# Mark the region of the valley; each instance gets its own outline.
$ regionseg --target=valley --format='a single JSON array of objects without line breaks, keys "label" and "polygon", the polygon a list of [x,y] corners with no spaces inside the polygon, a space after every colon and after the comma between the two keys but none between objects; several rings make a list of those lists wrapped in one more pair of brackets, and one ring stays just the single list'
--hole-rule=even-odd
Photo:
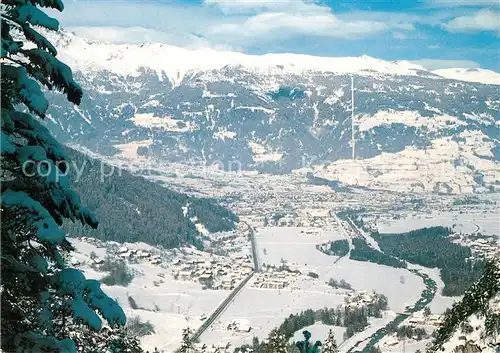
[{"label": "valley", "polygon": [[1,213],[0,353],[500,353],[500,76],[498,55],[500,7],[498,1],[217,0],[122,1],[6,0],[2,1],[0,209]]},{"label": "valley", "polygon": [[[497,222],[498,194],[478,194],[472,198],[461,195],[409,194],[357,188],[338,191],[329,186],[313,184],[307,174],[299,173],[280,175],[249,172],[226,172],[215,168],[164,163],[139,156],[132,158],[97,156],[114,166],[136,165],[130,172],[180,192],[217,201],[238,215],[239,223],[235,230],[216,233],[205,232],[204,252],[182,248],[178,251],[156,248],[166,260],[159,265],[161,269],[152,271],[133,264],[142,275],[135,278],[127,287],[108,287],[124,306],[131,295],[142,309],[128,308],[129,313],[150,321],[158,331],[141,339],[146,349],[175,350],[180,344],[182,328],[190,327],[196,331],[244,278],[239,269],[227,267],[222,277],[218,277],[213,267],[193,267],[190,259],[201,258],[200,263],[212,261],[224,267],[224,259],[248,259],[245,266],[255,269],[255,259],[259,265],[258,270],[199,337],[200,344],[222,348],[230,344],[229,352],[244,344],[252,344],[254,337],[265,338],[273,328],[281,325],[288,316],[307,310],[318,310],[346,305],[346,300],[356,293],[377,293],[387,297],[388,307],[379,318],[368,318],[368,326],[350,337],[345,337],[346,327],[332,325],[343,352],[361,351],[366,344],[377,344],[391,351],[403,345],[424,350],[436,326],[434,322],[423,320],[421,325],[430,335],[421,341],[394,341],[391,334],[380,334],[395,321],[401,326],[421,315],[424,306],[428,306],[436,323],[444,311],[461,297],[442,296],[444,285],[439,270],[411,264],[406,268],[396,268],[384,265],[328,255],[319,251],[318,246],[347,238],[352,252],[354,239],[363,239],[376,251],[380,251],[377,241],[370,236],[370,228],[385,233],[398,233],[439,225],[450,227],[453,233],[462,235],[457,240],[473,249],[473,258],[498,257],[499,233]],[[347,282],[352,289],[334,288],[327,284],[331,278]],[[208,288],[203,280],[203,272],[216,276]],[[484,244],[475,237],[479,234],[490,236]],[[157,278],[156,271],[165,272],[165,278]],[[149,307],[161,301],[158,311]],[[252,249],[252,234],[255,240],[255,253]],[[321,320],[310,328],[321,327]],[[167,342],[163,338],[167,333],[171,339]],[[221,255],[220,260],[209,260]],[[184,276],[175,278],[175,272]],[[145,170],[155,172],[140,174]],[[491,249],[485,244],[495,244]]]}]

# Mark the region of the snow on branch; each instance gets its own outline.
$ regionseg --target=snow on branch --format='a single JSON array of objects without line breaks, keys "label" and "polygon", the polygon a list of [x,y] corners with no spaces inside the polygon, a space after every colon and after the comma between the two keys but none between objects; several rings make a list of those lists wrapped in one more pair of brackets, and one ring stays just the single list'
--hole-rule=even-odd
[{"label": "snow on branch", "polygon": [[48,108],[48,102],[40,88],[39,84],[36,81],[29,78],[26,68],[19,66],[15,66],[6,64],[2,64],[2,75],[13,81],[19,96],[19,100],[27,106],[29,110],[34,112],[40,116],[43,116]]},{"label": "snow on branch", "polygon": [[16,150],[16,147],[12,142],[9,136],[2,131],[1,134],[0,138],[1,148],[1,153],[2,155],[7,154],[14,154]]},{"label": "snow on branch", "polygon": [[49,16],[35,6],[31,5],[24,5],[22,6],[18,6],[7,12],[10,19],[15,22],[19,24],[25,23],[29,23],[32,25],[44,27],[51,30],[55,31],[59,30],[59,21]]},{"label": "snow on branch", "polygon": [[[16,127],[16,132],[29,140],[30,144],[35,142],[45,150],[48,158],[51,158],[54,162],[66,160],[67,158],[66,154],[61,147],[61,146],[51,135],[48,129],[37,121],[32,115],[25,113],[16,111],[12,113],[11,118]],[[66,172],[66,163],[59,163],[59,167],[63,173]]]},{"label": "snow on branch", "polygon": [[33,42],[37,47],[41,49],[46,50],[52,54],[52,55],[57,56],[57,51],[55,47],[42,35],[38,32],[32,28],[26,25],[24,25],[23,27],[22,25],[23,32],[27,40]]},{"label": "snow on branch", "polygon": [[23,50],[22,53],[27,56],[32,63],[39,68],[42,72],[48,76],[55,87],[67,94],[67,99],[74,104],[79,105],[83,94],[81,87],[74,81],[71,69],[66,65],[57,59],[50,53],[38,48],[33,48],[35,49]]},{"label": "snow on branch", "polygon": [[36,236],[39,240],[53,244],[59,244],[64,240],[65,236],[64,232],[60,229],[50,214],[39,202],[32,199],[26,192],[8,190],[2,193],[1,202],[2,206],[8,209],[12,209],[16,208],[23,212],[24,216],[28,218],[30,223],[29,226],[34,227]]},{"label": "snow on branch", "polygon": [[83,274],[77,269],[67,268],[54,275],[54,283],[60,293],[72,296],[71,306],[75,319],[83,321],[95,330],[99,330],[102,325],[102,321],[98,315],[93,311],[96,310],[106,319],[110,326],[120,325],[123,326],[126,322],[126,317],[121,307],[112,299],[105,294],[100,287],[100,283],[95,280],[87,280]]}]

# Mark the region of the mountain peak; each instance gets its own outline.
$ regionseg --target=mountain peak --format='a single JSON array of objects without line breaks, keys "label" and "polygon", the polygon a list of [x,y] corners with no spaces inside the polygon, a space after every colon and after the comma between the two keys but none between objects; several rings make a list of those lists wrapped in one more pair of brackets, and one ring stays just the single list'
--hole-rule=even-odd
[{"label": "mountain peak", "polygon": [[422,67],[407,61],[387,61],[364,55],[357,57],[322,57],[302,54],[284,53],[271,53],[260,55],[254,55],[235,52],[215,50],[210,48],[187,49],[160,43],[118,44],[88,40],[66,32],[57,36],[54,41],[60,53],[62,59],[73,67],[92,71],[104,69],[119,74],[125,75],[134,74],[141,67],[153,69],[161,77],[161,73],[165,72],[174,85],[189,71],[205,71],[227,67],[242,67],[251,71],[270,73],[275,71],[280,73],[299,74],[306,72],[317,72],[343,74],[353,74],[366,76],[381,75],[405,75],[416,76],[424,74],[433,75]]}]

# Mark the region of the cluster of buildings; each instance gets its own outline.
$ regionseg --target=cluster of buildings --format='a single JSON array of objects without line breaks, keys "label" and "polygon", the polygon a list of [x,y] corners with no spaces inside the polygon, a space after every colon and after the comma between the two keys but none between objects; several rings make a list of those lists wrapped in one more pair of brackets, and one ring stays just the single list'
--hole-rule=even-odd
[{"label": "cluster of buildings", "polygon": [[254,276],[252,286],[256,288],[269,289],[273,289],[277,290],[286,288],[297,278],[298,274],[294,272],[267,267],[266,269],[261,272],[256,273]]},{"label": "cluster of buildings", "polygon": [[137,249],[130,249],[125,246],[121,246],[118,250],[116,254],[121,258],[131,262],[144,261],[149,261],[151,264],[158,265],[162,263],[160,256],[154,255],[150,252],[145,250]]},{"label": "cluster of buildings", "polygon": [[183,281],[189,281],[200,282],[204,288],[227,290],[235,289],[236,285],[253,271],[252,261],[249,255],[232,255],[228,257],[216,256],[213,255],[209,257],[203,257],[192,259],[179,259],[174,262],[172,273],[175,279]]},{"label": "cluster of buildings", "polygon": [[288,227],[307,227],[319,229],[324,228],[332,224],[333,221],[329,213],[330,209],[323,205],[296,210],[293,212],[283,213],[274,213],[263,215],[261,226]]},{"label": "cluster of buildings", "polygon": [[362,290],[361,291],[349,292],[346,297],[345,299],[345,303],[346,307],[353,308],[357,308],[364,307],[368,305],[373,304],[376,300],[376,294],[374,293],[369,293],[368,291]]},{"label": "cluster of buildings", "polygon": [[328,212],[343,199],[326,186],[310,185],[304,176],[297,175],[279,176],[268,174],[259,174],[254,176],[248,175],[244,178],[226,181],[229,185],[238,184],[231,201],[228,206],[241,217],[245,218],[252,225],[256,227],[268,226],[281,227],[314,227],[321,228],[329,225],[330,219]]},{"label": "cluster of buildings", "polygon": [[415,327],[418,326],[430,326],[439,327],[443,322],[442,316],[438,315],[424,315],[422,311],[420,311],[415,313],[410,317],[409,317],[407,321],[409,326]]},{"label": "cluster of buildings", "polygon": [[500,259],[500,244],[498,238],[494,236],[488,237],[479,237],[472,235],[464,235],[466,236],[461,236],[460,243],[470,248],[475,258],[494,259]]},{"label": "cluster of buildings", "polygon": [[[424,329],[426,333],[430,327],[430,331],[434,331],[436,329],[442,324],[443,320],[442,316],[429,314],[430,315],[425,315],[423,311],[419,311],[414,313],[404,321],[401,325],[404,326],[408,326],[414,329],[417,328]],[[386,337],[381,341],[382,345],[388,348],[393,348],[393,349],[405,344],[408,340],[408,338],[402,337],[404,338],[398,337],[397,333],[393,333],[392,335]],[[414,342],[419,341],[418,335],[415,335],[409,340]],[[426,337],[423,337],[424,339],[422,346],[429,343]]]},{"label": "cluster of buildings", "polygon": [[232,350],[229,344],[224,344],[207,346],[206,344],[198,343],[196,343],[193,348],[192,353],[232,353],[234,348]]},{"label": "cluster of buildings", "polygon": [[216,233],[208,236],[211,241],[209,247],[205,249],[206,251],[217,255],[228,256],[233,253],[240,253],[251,254],[252,250],[251,248],[250,237],[253,230],[248,223],[244,222],[240,217],[240,221],[238,224],[236,229],[231,231]]},{"label": "cluster of buildings", "polygon": [[[142,262],[148,262],[154,265],[159,265],[162,263],[161,256],[154,254],[150,251],[142,249],[135,249],[124,246],[117,247],[115,242],[104,242],[92,237],[84,237],[86,236],[80,238],[81,241],[85,242],[94,246],[98,248],[107,248],[107,253],[114,255],[127,261],[135,263]],[[103,259],[98,257],[91,257],[93,263],[99,265],[105,262]],[[71,264],[76,265],[76,262]]]}]

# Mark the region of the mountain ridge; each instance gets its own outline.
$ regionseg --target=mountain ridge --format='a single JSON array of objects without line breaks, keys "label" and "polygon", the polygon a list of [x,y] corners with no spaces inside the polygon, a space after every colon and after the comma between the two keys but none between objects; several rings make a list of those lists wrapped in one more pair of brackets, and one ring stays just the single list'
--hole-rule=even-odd
[{"label": "mountain ridge", "polygon": [[[73,33],[65,32],[57,34],[49,34],[57,45],[63,43],[66,49],[71,51],[71,55],[62,54],[62,58],[70,61],[71,65],[83,70],[82,62],[73,62],[72,57],[85,53],[86,68],[98,67],[122,74],[132,74],[142,66],[152,68],[161,80],[164,73],[174,86],[187,74],[195,70],[206,70],[221,69],[225,66],[242,66],[258,70],[278,69],[290,73],[296,73],[304,71],[319,71],[335,73],[362,73],[366,75],[373,75],[372,71],[389,75],[421,75],[431,77],[435,76],[453,79],[457,78],[450,75],[450,70],[467,70],[461,68],[431,71],[408,60],[400,60],[390,61],[379,59],[365,55],[350,57],[327,57],[311,55],[290,53],[272,53],[260,55],[247,54],[238,52],[214,50],[210,48],[188,49],[161,43],[149,42],[138,44],[116,44],[104,41],[88,40]],[[478,69],[478,77],[470,77],[463,74],[459,77],[465,81],[480,82],[487,84],[500,84],[498,80],[494,81],[488,75],[492,70]],[[135,51],[136,57],[126,60],[125,56],[129,55]],[[174,56],[178,60],[171,60]],[[90,51],[94,56],[89,56]]]},{"label": "mountain ridge", "polygon": [[[326,178],[337,178],[338,172],[348,177],[353,175],[352,168],[342,169],[352,158],[352,115],[351,78],[354,82],[355,96],[354,134],[356,141],[355,156],[363,165],[362,178],[341,180],[363,186],[390,189],[400,182],[403,190],[431,192],[474,192],[500,189],[500,175],[497,171],[500,158],[500,86],[443,78],[412,64],[410,74],[388,73],[396,65],[367,57],[357,59],[374,65],[383,72],[366,70],[351,59],[327,59],[348,62],[341,73],[309,69],[304,71],[298,65],[272,66],[265,62],[256,70],[246,66],[217,64],[219,68],[202,68],[213,66],[208,57],[193,57],[201,69],[180,73],[172,82],[162,69],[168,61],[181,62],[184,58],[166,58],[150,54],[141,61],[135,60],[138,56],[124,54],[145,49],[139,46],[121,45],[125,52],[113,54],[109,51],[118,47],[113,44],[97,55],[106,64],[92,64],[91,44],[99,49],[101,44],[82,40],[87,51],[78,46],[72,47],[68,35],[62,35],[55,43],[59,50],[61,59],[73,67],[75,79],[81,84],[86,93],[79,107],[69,105],[50,91],[51,106],[46,124],[59,139],[105,154],[126,154],[128,158],[138,158],[139,154],[164,161],[205,165],[219,164],[227,171],[233,162],[239,163],[241,169],[284,174],[304,167]],[[459,176],[460,185],[450,185],[451,175]],[[400,177],[407,167],[416,172]],[[130,66],[119,66],[122,60]],[[154,62],[153,68],[148,63],[149,58]],[[164,48],[159,43],[152,48]]]}]

